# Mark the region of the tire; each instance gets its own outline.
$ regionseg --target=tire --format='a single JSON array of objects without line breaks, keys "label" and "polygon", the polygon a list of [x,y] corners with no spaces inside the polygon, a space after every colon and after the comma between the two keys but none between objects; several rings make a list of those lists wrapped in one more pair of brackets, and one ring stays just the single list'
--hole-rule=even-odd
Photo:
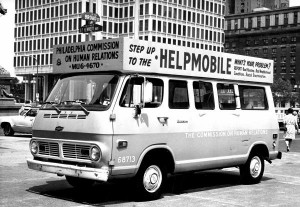
[{"label": "tire", "polygon": [[77,177],[65,176],[68,183],[72,186],[76,188],[86,188],[92,186],[96,182],[93,180],[91,180]]},{"label": "tire", "polygon": [[166,178],[166,171],[165,167],[161,164],[157,162],[146,162],[141,165],[141,166],[135,178],[136,192],[136,193],[138,200],[154,200],[160,198],[165,184]]},{"label": "tire", "polygon": [[256,153],[251,153],[245,165],[241,166],[240,167],[240,173],[242,181],[245,184],[256,184],[260,182],[262,178],[264,171],[264,160],[260,154]]},{"label": "tire", "polygon": [[5,123],[3,127],[3,131],[5,136],[13,136],[14,135],[14,131],[9,123]]}]

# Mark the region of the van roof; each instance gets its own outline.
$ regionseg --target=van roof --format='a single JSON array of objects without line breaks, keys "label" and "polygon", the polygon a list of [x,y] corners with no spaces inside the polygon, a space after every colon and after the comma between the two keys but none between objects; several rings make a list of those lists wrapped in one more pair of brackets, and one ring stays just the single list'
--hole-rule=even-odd
[{"label": "van roof", "polygon": [[54,46],[53,53],[53,73],[60,73],[88,72],[111,71],[147,73],[188,76],[217,79],[252,82],[269,83],[273,83],[273,61],[271,60],[226,53],[198,49],[171,45],[127,38],[119,38],[115,39],[110,39],[77,43],[58,45]]}]

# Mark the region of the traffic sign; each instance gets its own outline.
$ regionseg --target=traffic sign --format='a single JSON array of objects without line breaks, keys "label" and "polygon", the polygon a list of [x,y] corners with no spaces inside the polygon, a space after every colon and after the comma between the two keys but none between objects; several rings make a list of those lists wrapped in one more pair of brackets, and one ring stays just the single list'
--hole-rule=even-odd
[{"label": "traffic sign", "polygon": [[82,20],[86,20],[95,22],[99,22],[100,21],[100,17],[97,13],[85,12],[87,13],[82,13]]},{"label": "traffic sign", "polygon": [[87,24],[89,25],[85,25],[79,28],[79,32],[81,33],[85,33],[94,32],[102,31],[102,26],[97,24]]}]

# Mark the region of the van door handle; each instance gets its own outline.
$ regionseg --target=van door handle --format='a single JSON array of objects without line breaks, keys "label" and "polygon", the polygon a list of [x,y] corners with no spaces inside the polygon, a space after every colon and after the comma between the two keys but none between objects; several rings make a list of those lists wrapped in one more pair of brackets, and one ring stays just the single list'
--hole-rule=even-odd
[{"label": "van door handle", "polygon": [[167,124],[168,117],[157,117],[159,122],[163,125]]},{"label": "van door handle", "polygon": [[202,117],[206,115],[206,113],[200,113],[199,116]]}]

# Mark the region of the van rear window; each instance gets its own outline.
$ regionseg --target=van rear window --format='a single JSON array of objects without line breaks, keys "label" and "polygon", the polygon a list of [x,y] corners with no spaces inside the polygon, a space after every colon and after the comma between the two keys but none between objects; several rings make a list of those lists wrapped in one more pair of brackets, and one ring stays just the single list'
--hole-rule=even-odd
[{"label": "van rear window", "polygon": [[267,110],[268,108],[268,103],[266,97],[265,89],[262,87],[251,86],[247,86],[239,85],[239,91],[241,103],[241,109],[244,110]]}]

